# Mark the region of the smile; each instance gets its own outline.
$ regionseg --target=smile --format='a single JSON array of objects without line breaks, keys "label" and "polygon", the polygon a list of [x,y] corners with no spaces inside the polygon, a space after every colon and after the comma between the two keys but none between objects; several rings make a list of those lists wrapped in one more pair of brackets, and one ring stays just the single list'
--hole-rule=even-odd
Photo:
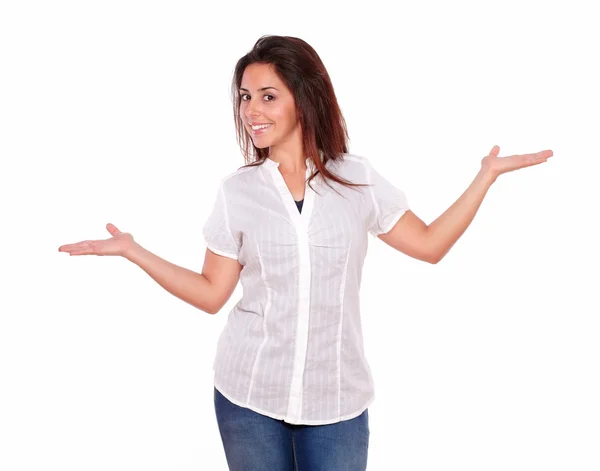
[{"label": "smile", "polygon": [[273,125],[271,124],[265,126],[261,126],[256,129],[253,129],[252,127],[252,134],[254,135],[258,135],[263,134]]}]

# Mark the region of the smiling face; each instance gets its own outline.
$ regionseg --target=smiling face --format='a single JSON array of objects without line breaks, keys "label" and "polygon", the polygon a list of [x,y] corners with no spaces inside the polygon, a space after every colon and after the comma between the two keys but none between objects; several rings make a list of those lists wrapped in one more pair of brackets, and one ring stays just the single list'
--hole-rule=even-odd
[{"label": "smiling face", "polygon": [[[274,68],[271,64],[254,63],[247,66],[243,73],[240,91],[240,105],[239,112],[245,128],[252,138],[254,145],[258,148],[270,148],[271,153],[277,147],[289,149],[302,144],[301,126],[297,118],[294,97],[290,91],[277,75]],[[265,129],[253,130],[251,126],[255,124],[269,124]]]}]

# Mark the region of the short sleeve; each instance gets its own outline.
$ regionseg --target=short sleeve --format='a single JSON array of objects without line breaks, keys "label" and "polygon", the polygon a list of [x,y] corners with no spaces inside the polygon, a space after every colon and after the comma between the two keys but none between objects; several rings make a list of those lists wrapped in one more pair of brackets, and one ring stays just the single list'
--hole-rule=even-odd
[{"label": "short sleeve", "polygon": [[389,232],[400,218],[409,208],[407,199],[405,193],[389,181],[373,167],[368,159],[365,159],[367,176],[371,198],[371,210],[369,213],[368,230],[374,237]]},{"label": "short sleeve", "polygon": [[226,198],[222,182],[221,181],[213,208],[203,228],[203,235],[206,246],[215,253],[224,256],[237,260],[239,255],[240,246],[236,241],[230,229],[229,216]]}]

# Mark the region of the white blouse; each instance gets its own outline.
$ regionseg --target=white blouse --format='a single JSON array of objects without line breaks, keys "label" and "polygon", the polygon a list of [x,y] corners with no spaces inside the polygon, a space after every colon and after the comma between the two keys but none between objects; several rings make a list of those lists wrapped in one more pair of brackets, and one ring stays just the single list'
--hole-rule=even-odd
[{"label": "white blouse", "polygon": [[[362,268],[368,245],[367,231],[374,236],[388,232],[409,208],[404,192],[393,185],[374,169],[366,157],[345,153],[340,161],[329,160],[326,165],[331,172],[354,183],[371,183],[369,187],[348,187],[329,181],[339,194],[323,182],[320,174],[316,177],[306,186],[303,206],[300,212],[278,168],[279,163],[268,158],[259,166],[241,168],[222,179],[214,207],[203,229],[204,242],[213,253],[239,260],[243,267],[240,276],[244,295],[231,310],[218,342],[214,365],[214,386],[231,402],[261,414],[293,424],[322,425],[350,419],[361,414],[374,401],[374,386],[370,368],[364,353],[359,301]],[[312,161],[307,159],[306,179],[315,171]]]}]

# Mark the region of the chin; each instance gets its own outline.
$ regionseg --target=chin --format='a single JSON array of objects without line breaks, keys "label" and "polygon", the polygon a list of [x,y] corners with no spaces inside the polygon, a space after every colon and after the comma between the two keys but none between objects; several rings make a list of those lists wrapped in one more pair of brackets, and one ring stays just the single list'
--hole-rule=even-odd
[{"label": "chin", "polygon": [[257,139],[253,139],[251,138],[253,142],[255,147],[262,149],[264,148],[268,148],[274,145],[275,144],[274,139],[270,136],[269,135],[269,139],[263,139],[259,138]]},{"label": "chin", "polygon": [[255,147],[259,149],[269,148],[272,145],[270,144],[269,144],[253,142]]}]

